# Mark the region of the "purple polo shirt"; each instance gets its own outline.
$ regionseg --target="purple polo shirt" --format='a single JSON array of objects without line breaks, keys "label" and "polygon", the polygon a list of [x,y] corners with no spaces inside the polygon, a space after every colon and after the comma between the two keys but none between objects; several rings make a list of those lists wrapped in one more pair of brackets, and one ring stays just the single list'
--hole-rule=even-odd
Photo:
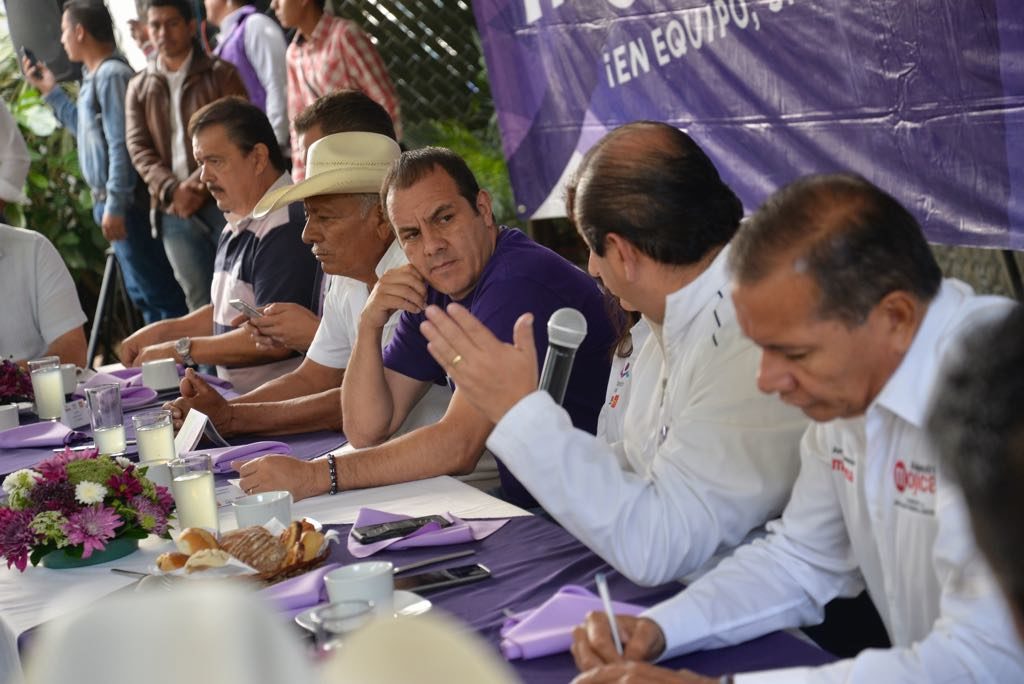
[{"label": "purple polo shirt", "polygon": [[[581,311],[588,321],[588,334],[577,353],[564,402],[575,426],[593,434],[604,398],[610,364],[610,349],[615,338],[602,293],[589,275],[554,252],[534,242],[520,231],[502,227],[499,232],[494,253],[486,265],[475,288],[458,303],[466,307],[501,340],[512,343],[514,322],[524,313],[531,312],[535,316],[534,334],[539,360],[543,359],[548,344],[546,331],[548,318],[559,308],[572,307]],[[425,315],[402,313],[392,340],[383,353],[385,367],[418,380],[454,385],[427,350],[427,342],[418,329]],[[499,473],[506,500],[524,507],[537,506],[532,497],[498,459]],[[427,302],[443,308],[455,300],[428,287]]]}]

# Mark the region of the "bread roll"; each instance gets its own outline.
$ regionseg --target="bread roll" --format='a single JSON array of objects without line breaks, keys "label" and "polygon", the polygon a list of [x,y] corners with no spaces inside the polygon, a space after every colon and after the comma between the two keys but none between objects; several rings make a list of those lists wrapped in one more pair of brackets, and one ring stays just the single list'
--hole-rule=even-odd
[{"label": "bread roll", "polygon": [[221,567],[227,564],[230,558],[229,554],[225,551],[221,549],[202,549],[191,555],[185,564],[186,571],[190,573],[203,570],[210,568]]},{"label": "bread roll", "polygon": [[281,541],[261,526],[253,526],[229,532],[224,535],[221,542],[221,547],[233,556],[261,572],[267,572],[276,570],[281,567],[285,559],[287,550]]},{"label": "bread roll", "polygon": [[285,548],[289,549],[299,541],[303,531],[303,526],[301,522],[297,521],[293,521],[289,525],[280,535],[280,539]]},{"label": "bread roll", "polygon": [[302,557],[302,561],[309,561],[318,556],[324,541],[324,535],[320,532],[312,530],[303,533],[301,537],[300,544],[303,550]]},{"label": "bread roll", "polygon": [[166,572],[170,572],[184,567],[189,558],[187,554],[176,552],[168,552],[160,555],[156,560],[157,567],[162,571]]},{"label": "bread roll", "polygon": [[202,528],[187,528],[181,532],[178,538],[177,543],[179,550],[187,555],[191,555],[201,550],[208,549],[216,549],[220,548],[216,539],[210,532]]}]

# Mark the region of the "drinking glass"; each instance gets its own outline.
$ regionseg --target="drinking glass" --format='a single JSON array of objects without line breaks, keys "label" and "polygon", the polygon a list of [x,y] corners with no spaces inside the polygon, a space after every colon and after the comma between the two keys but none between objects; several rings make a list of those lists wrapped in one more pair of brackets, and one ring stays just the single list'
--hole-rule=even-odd
[{"label": "drinking glass", "polygon": [[63,381],[59,356],[48,356],[28,362],[35,400],[37,417],[41,420],[57,420],[61,419],[64,403]]},{"label": "drinking glass", "polygon": [[137,414],[132,416],[141,463],[160,462],[166,462],[176,458],[173,427],[170,410],[158,409]]},{"label": "drinking glass", "polygon": [[374,618],[373,603],[368,601],[344,601],[327,604],[316,608],[310,613],[310,622],[314,625],[317,651],[322,655],[326,655],[340,647],[347,636],[362,628]]},{"label": "drinking glass", "polygon": [[179,529],[191,527],[200,527],[212,530],[215,534],[219,534],[219,522],[211,457],[207,453],[179,457],[168,464],[171,472],[171,490],[177,509],[177,518]]},{"label": "drinking glass", "polygon": [[126,443],[120,392],[120,385],[113,383],[94,386],[84,390],[88,401],[95,445],[100,455],[122,455],[126,450]]}]

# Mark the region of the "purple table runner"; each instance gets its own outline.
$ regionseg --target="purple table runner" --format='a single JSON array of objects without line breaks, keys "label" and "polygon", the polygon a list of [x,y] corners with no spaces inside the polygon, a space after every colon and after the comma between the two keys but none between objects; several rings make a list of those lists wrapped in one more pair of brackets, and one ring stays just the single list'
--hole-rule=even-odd
[{"label": "purple table runner", "polygon": [[[578,584],[594,590],[594,575],[601,571],[607,572],[612,597],[618,601],[652,605],[673,595],[682,588],[675,583],[649,588],[639,587],[616,572],[559,526],[539,517],[512,518],[507,525],[486,539],[457,547],[477,549],[475,555],[436,567],[480,563],[491,569],[493,577],[478,583],[431,592],[426,595],[435,605],[465,621],[498,650],[500,628],[505,619],[504,609],[515,611],[536,607],[564,584]],[[686,668],[711,676],[746,671],[794,666],[826,664],[835,660],[832,655],[785,633],[777,632],[740,645],[693,654],[669,661],[664,665],[675,669]],[[529,660],[511,661],[512,666],[524,682],[565,684],[578,674],[570,654],[565,653]],[[385,551],[374,557],[398,565],[438,555],[435,547],[400,551]],[[329,562],[349,563],[358,561],[341,545],[333,545]],[[346,535],[350,526],[332,526]]]}]

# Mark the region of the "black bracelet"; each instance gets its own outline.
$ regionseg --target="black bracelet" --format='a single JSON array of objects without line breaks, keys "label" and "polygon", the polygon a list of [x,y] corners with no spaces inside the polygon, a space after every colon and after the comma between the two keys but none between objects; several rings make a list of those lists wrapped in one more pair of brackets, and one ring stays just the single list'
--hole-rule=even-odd
[{"label": "black bracelet", "polygon": [[329,475],[331,483],[329,493],[330,495],[334,495],[338,493],[338,484],[335,455],[330,453],[326,456],[329,469]]}]

